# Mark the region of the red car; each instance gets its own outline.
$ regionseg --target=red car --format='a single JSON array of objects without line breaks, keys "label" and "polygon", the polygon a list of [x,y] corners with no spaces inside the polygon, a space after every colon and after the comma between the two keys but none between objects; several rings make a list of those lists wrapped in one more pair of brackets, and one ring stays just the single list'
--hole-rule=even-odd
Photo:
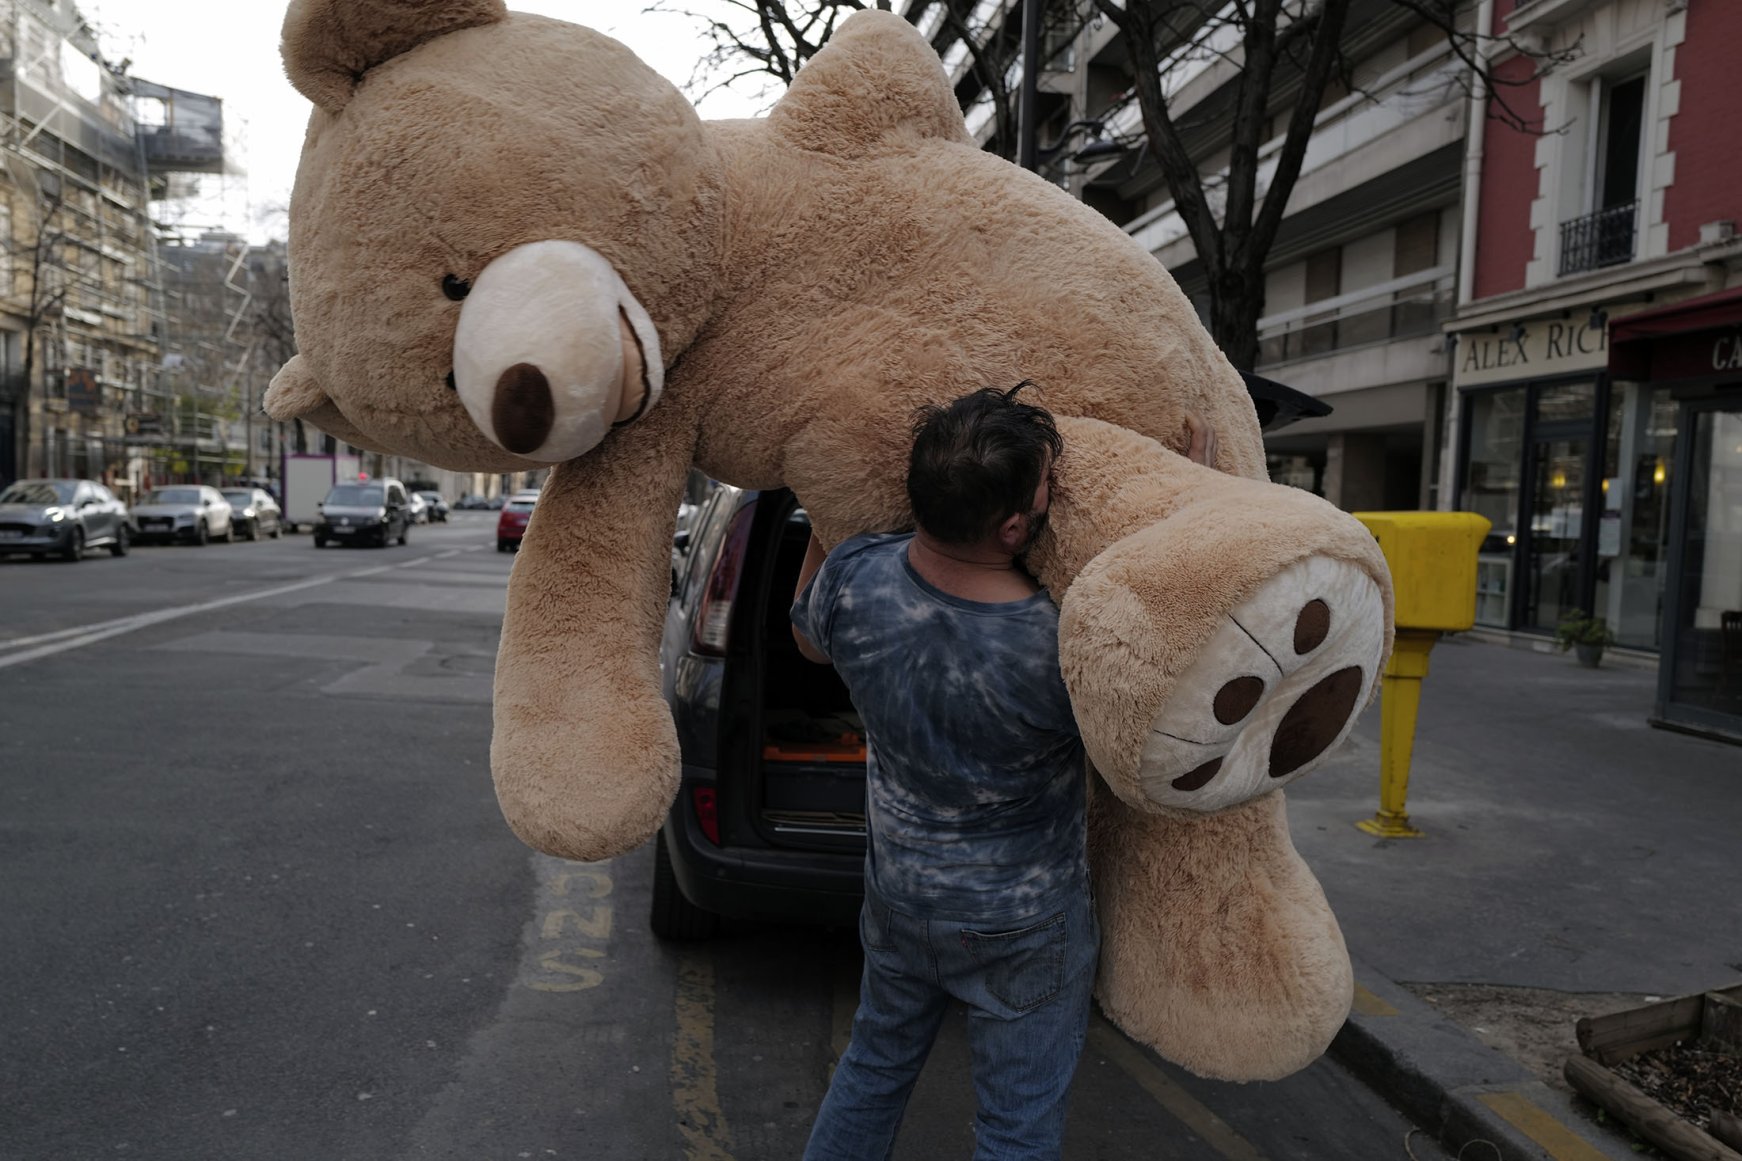
[{"label": "red car", "polygon": [[504,505],[499,515],[497,529],[497,547],[499,552],[517,551],[539,494],[537,490],[515,493]]}]

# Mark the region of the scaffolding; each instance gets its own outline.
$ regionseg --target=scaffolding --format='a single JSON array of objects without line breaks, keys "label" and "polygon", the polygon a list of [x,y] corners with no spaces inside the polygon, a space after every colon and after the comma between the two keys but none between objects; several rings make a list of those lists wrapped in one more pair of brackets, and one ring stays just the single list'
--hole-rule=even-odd
[{"label": "scaffolding", "polygon": [[94,32],[70,4],[36,0],[0,0],[0,239],[6,246],[0,277],[0,482],[24,474],[91,476],[127,495],[162,482],[215,482],[252,475],[256,458],[249,414],[254,406],[245,241],[227,236],[174,240],[176,247],[193,246],[203,260],[184,265],[174,287],[166,286],[164,225],[155,212],[190,194],[200,175],[226,173],[222,100],[138,78],[103,60]]}]

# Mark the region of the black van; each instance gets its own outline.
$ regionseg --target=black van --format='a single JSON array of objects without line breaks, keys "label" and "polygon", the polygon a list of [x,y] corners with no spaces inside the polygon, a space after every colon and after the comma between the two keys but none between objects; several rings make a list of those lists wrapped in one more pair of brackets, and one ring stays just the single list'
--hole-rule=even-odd
[{"label": "black van", "polygon": [[792,639],[788,615],[810,532],[809,520],[790,491],[753,491],[715,485],[702,501],[683,540],[661,648],[663,690],[674,716],[682,757],[682,783],[657,842],[651,925],[661,938],[701,938],[713,934],[720,917],[846,924],[853,922],[860,904],[865,843],[865,752],[862,726],[834,669],[804,660]]}]

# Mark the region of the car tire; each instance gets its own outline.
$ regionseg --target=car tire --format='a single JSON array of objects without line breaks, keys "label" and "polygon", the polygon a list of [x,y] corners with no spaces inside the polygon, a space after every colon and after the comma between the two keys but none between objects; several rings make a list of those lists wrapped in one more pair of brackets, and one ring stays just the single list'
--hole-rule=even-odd
[{"label": "car tire", "polygon": [[275,525],[270,533],[270,538],[276,540],[281,538],[283,529],[281,525]]},{"label": "car tire", "polygon": [[497,543],[497,551],[500,553],[506,553],[510,551],[511,546],[509,542],[504,540],[499,539]]},{"label": "car tire", "polygon": [[666,843],[665,834],[662,830],[656,834],[654,858],[655,862],[650,919],[651,930],[659,938],[672,941],[693,941],[711,938],[719,929],[720,917],[693,904],[684,896],[678,885]]},{"label": "car tire", "polygon": [[206,546],[209,542],[210,538],[209,528],[205,522],[201,521],[197,526],[195,532],[192,542],[195,546],[202,547]]},{"label": "car tire", "polygon": [[257,542],[260,538],[259,527],[257,521],[248,521],[244,530],[244,538],[250,542]]},{"label": "car tire", "polygon": [[408,542],[408,535],[410,524],[409,520],[407,523],[401,526],[397,542],[399,546],[406,546]]},{"label": "car tire", "polygon": [[314,537],[313,544],[318,549],[324,549],[328,543],[326,538],[318,535]]},{"label": "car tire", "polygon": [[77,562],[82,560],[85,546],[85,537],[82,528],[74,528],[68,546],[62,551],[62,560],[69,562]]},{"label": "car tire", "polygon": [[113,557],[123,557],[128,554],[131,544],[131,536],[128,527],[123,525],[117,529],[114,542],[110,546],[110,551]]},{"label": "car tire", "polygon": [[228,544],[233,542],[235,538],[234,520],[230,520],[226,525],[226,530],[220,539],[222,543]]}]

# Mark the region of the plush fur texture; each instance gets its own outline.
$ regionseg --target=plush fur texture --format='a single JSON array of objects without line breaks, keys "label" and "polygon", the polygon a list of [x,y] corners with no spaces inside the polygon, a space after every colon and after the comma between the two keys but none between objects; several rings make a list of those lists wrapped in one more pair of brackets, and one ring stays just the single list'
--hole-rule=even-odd
[{"label": "plush fur texture", "polygon": [[[825,539],[910,525],[903,484],[910,418],[917,405],[1031,377],[1066,432],[1051,525],[1031,563],[1062,604],[1061,661],[1095,767],[1092,851],[1105,928],[1101,1002],[1122,1027],[1199,1073],[1237,1079],[1283,1076],[1321,1053],[1349,1008],[1348,958],[1320,889],[1289,843],[1278,784],[1309,770],[1360,709],[1345,684],[1292,688],[1340,667],[1370,690],[1389,644],[1389,577],[1371,537],[1352,519],[1309,495],[1267,483],[1257,421],[1244,388],[1164,269],[1095,211],[972,145],[936,55],[910,25],[885,12],[856,13],[765,120],[702,124],[684,98],[613,41],[578,26],[495,10],[479,0],[298,0],[285,26],[286,68],[315,104],[291,208],[291,288],[301,353],[276,378],[267,405],[278,418],[299,415],[345,439],[462,470],[529,467],[483,433],[447,384],[460,305],[442,291],[517,247],[545,240],[578,242],[605,256],[658,331],[665,393],[645,415],[554,471],[514,570],[497,669],[493,769],[505,818],[529,845],[569,858],[607,858],[643,842],[658,825],[677,785],[678,755],[656,668],[673,515],[689,465],[743,487],[793,486]],[[1218,715],[1185,742],[1189,763],[1145,742],[1189,694]],[[1226,767],[1261,785],[1256,797],[1211,814],[1190,809],[1194,786]],[[1207,419],[1219,436],[1218,472],[1182,459],[1188,412]],[[1267,650],[1228,646],[1239,617],[1283,628]]]}]

